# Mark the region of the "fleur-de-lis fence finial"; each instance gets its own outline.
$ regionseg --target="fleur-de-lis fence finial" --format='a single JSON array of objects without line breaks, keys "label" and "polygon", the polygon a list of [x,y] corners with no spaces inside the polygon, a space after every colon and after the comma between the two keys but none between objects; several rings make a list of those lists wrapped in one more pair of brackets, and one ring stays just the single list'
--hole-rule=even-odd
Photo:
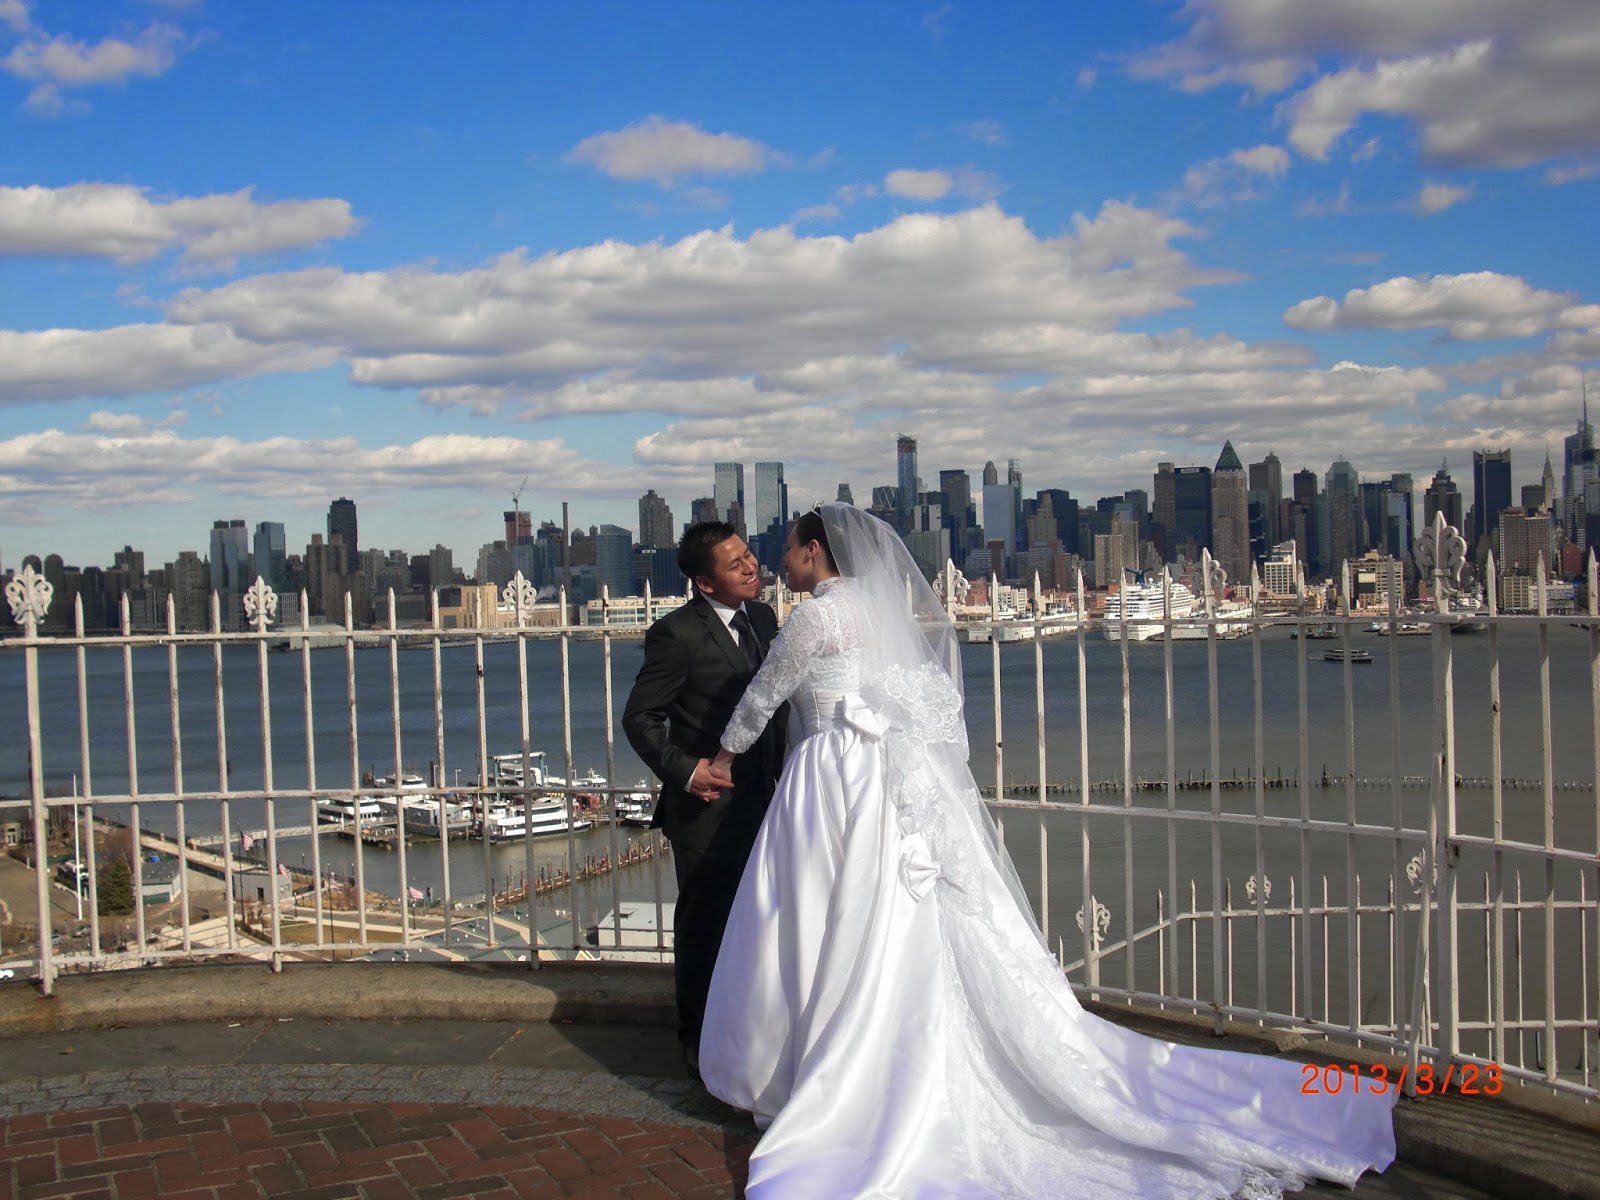
[{"label": "fleur-de-lis fence finial", "polygon": [[[1420,894],[1423,890],[1423,876],[1425,867],[1426,857],[1424,851],[1419,851],[1406,863],[1405,872],[1414,892]],[[1430,873],[1429,885],[1437,882],[1437,867],[1435,864]]]},{"label": "fleur-de-lis fence finial", "polygon": [[1466,560],[1467,545],[1459,530],[1447,524],[1442,511],[1437,511],[1433,521],[1423,532],[1415,547],[1415,558],[1420,574],[1431,579],[1438,595],[1453,595],[1460,592],[1459,583]]},{"label": "fleur-de-lis fence finial", "polygon": [[247,623],[253,626],[257,632],[264,632],[267,625],[271,624],[276,616],[278,605],[278,598],[276,593],[259,574],[255,581],[243,594],[243,606]]},{"label": "fleur-de-lis fence finial", "polygon": [[518,625],[521,626],[529,622],[537,597],[537,591],[519,569],[504,589],[502,594],[504,603],[516,611]]},{"label": "fleur-de-lis fence finial", "polygon": [[53,585],[42,575],[38,573],[30,562],[6,587],[6,596],[14,620],[23,627],[28,636],[33,636],[46,617],[54,592]]},{"label": "fleur-de-lis fence finial", "polygon": [[1245,892],[1248,899],[1253,902],[1256,898],[1259,889],[1263,901],[1270,901],[1272,886],[1270,878],[1253,874],[1245,883]]},{"label": "fleur-de-lis fence finial", "polygon": [[[1111,913],[1108,907],[1099,901],[1091,893],[1090,902],[1094,916],[1093,920],[1092,939],[1094,949],[1098,951],[1104,936],[1108,933],[1111,922]],[[1076,923],[1080,931],[1085,928],[1085,911],[1081,906],[1076,915]]]}]

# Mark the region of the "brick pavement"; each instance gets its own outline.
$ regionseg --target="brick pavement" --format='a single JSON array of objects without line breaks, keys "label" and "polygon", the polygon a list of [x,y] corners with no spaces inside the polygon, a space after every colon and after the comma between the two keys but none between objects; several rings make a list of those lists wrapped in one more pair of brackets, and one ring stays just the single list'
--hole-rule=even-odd
[{"label": "brick pavement", "polygon": [[269,1102],[224,1104],[151,1103],[21,1115],[0,1119],[0,1196],[20,1200],[139,1200],[146,1197],[241,1200],[266,1196],[315,1200],[475,1197],[484,1200],[584,1197],[594,1200],[709,1200],[740,1195],[755,1134],[710,1127],[675,1126],[602,1116],[581,1116],[546,1108],[396,1103]]}]

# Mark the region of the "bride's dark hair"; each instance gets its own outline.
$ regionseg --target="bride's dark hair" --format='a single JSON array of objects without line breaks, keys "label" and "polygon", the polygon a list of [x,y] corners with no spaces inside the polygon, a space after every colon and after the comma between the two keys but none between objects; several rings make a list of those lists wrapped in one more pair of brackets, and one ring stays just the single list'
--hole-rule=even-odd
[{"label": "bride's dark hair", "polygon": [[817,511],[808,511],[800,516],[793,525],[797,544],[803,546],[815,541],[819,543],[823,551],[828,568],[834,571],[838,570],[828,539],[825,523]]}]

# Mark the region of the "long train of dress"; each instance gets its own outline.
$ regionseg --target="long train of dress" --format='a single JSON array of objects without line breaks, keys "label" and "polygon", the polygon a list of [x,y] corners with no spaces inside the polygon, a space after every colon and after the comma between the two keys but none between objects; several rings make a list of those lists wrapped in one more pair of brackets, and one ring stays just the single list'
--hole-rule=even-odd
[{"label": "long train of dress", "polygon": [[[1391,1094],[1302,1095],[1300,1064],[1271,1057],[1185,1047],[1139,1035],[1085,1012],[982,840],[981,803],[941,806],[934,825],[907,828],[906,808],[884,794],[891,740],[860,693],[815,686],[831,656],[790,645],[791,664],[776,663],[755,718],[787,695],[802,738],[794,747],[745,872],[715,970],[700,1048],[700,1068],[708,1090],[768,1126],[751,1161],[747,1194],[755,1200],[1053,1197],[1158,1200],[1275,1196],[1312,1176],[1352,1184],[1364,1169],[1386,1167],[1394,1155]],[[823,630],[823,652],[838,643],[838,620]]]}]

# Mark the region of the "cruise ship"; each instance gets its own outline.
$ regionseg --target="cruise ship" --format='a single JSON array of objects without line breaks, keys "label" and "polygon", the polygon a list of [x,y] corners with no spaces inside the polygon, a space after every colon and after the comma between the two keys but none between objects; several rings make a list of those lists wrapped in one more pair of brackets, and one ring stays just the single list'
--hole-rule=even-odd
[{"label": "cruise ship", "polygon": [[[1161,623],[1164,613],[1164,588],[1162,583],[1131,583],[1125,581],[1118,592],[1108,597],[1103,615],[1102,628],[1107,640],[1122,641],[1124,628],[1121,621],[1127,619],[1126,632],[1128,640],[1139,641],[1158,639],[1164,636],[1164,627]],[[1173,581],[1170,586],[1171,617],[1176,621],[1193,616],[1197,605],[1196,597],[1184,583]]]},{"label": "cruise ship", "polygon": [[582,832],[592,827],[593,822],[583,819],[568,820],[566,804],[558,800],[539,800],[530,804],[508,803],[491,803],[488,807],[487,819],[480,823],[478,834],[492,843],[536,837],[564,834],[570,829],[574,832]]}]

